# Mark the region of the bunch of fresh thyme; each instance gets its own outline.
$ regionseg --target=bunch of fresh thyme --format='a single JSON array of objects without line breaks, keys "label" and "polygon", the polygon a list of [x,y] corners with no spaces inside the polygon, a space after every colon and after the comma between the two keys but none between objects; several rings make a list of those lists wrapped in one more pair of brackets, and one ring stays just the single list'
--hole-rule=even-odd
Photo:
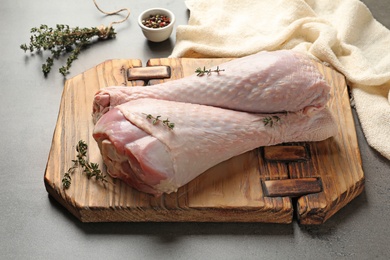
[{"label": "bunch of fresh thyme", "polygon": [[77,168],[81,167],[88,178],[89,179],[93,177],[94,177],[96,181],[102,181],[103,183],[108,182],[108,181],[99,168],[99,164],[95,163],[90,163],[86,158],[87,154],[88,146],[85,141],[81,140],[77,143],[76,149],[77,153],[78,151],[77,158],[78,159],[72,160],[73,164],[64,175],[62,179],[62,183],[64,188],[67,189],[70,187],[71,183],[71,176],[75,171]]},{"label": "bunch of fresh thyme", "polygon": [[60,73],[65,76],[69,71],[73,61],[77,59],[82,49],[92,43],[92,39],[96,37],[99,39],[107,39],[114,38],[116,34],[113,27],[106,27],[78,28],[80,27],[71,28],[67,25],[58,24],[55,28],[48,27],[47,25],[42,25],[39,27],[35,27],[31,29],[30,45],[23,44],[19,47],[25,51],[36,52],[48,51],[52,54],[46,59],[46,63],[42,64],[42,71],[46,77],[51,70],[54,63],[54,59],[58,59],[62,55],[70,53],[69,57],[67,58],[66,65],[62,66],[59,70]]},{"label": "bunch of fresh thyme", "polygon": [[145,114],[147,119],[153,119],[152,124],[154,125],[161,121],[163,124],[163,125],[167,126],[170,130],[174,130],[173,129],[175,125],[174,123],[170,122],[168,118],[164,120],[160,120],[161,116],[159,115],[155,117],[150,114]]},{"label": "bunch of fresh thyme", "polygon": [[199,67],[195,71],[197,74],[197,76],[209,75],[213,72],[220,73],[218,72],[224,71],[223,69],[219,69],[218,65],[217,68],[214,70],[209,69],[207,70],[205,66],[203,69]]}]

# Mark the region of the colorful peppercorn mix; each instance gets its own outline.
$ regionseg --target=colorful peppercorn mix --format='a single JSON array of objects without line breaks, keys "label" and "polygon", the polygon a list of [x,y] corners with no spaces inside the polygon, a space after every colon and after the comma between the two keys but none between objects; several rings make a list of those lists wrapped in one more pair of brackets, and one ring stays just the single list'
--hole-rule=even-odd
[{"label": "colorful peppercorn mix", "polygon": [[147,27],[150,28],[162,28],[169,25],[170,24],[170,20],[167,16],[159,14],[154,14],[156,15],[151,15],[147,18],[142,20],[142,24]]}]

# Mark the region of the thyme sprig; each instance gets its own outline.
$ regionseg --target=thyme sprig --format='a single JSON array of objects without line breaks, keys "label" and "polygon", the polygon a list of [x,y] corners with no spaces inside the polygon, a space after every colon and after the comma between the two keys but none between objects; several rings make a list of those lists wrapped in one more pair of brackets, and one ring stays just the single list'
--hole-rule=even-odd
[{"label": "thyme sprig", "polygon": [[173,129],[175,125],[172,121],[171,123],[168,118],[164,120],[160,120],[161,116],[159,115],[155,117],[150,114],[148,114],[142,113],[147,116],[145,117],[148,119],[154,120],[152,122],[153,126],[154,125],[158,123],[159,122],[161,122],[171,130],[173,130]]},{"label": "thyme sprig", "polygon": [[269,116],[264,118],[263,117],[264,126],[270,125],[268,126],[273,127],[274,124],[280,121],[280,117],[276,116]]},{"label": "thyme sprig", "polygon": [[207,70],[205,66],[203,69],[199,67],[194,71],[198,74],[196,75],[199,76],[209,75],[213,72],[219,73],[220,72],[225,70],[223,69],[219,69],[219,66],[216,66],[218,67],[214,70],[209,69]]},{"label": "thyme sprig", "polygon": [[69,25],[57,24],[55,28],[52,28],[46,25],[42,25],[39,27],[35,27],[31,29],[30,43],[20,45],[20,48],[26,52],[29,50],[31,53],[35,51],[39,53],[43,51],[49,51],[51,54],[42,65],[42,71],[45,77],[50,72],[55,60],[60,58],[60,56],[70,53],[65,65],[60,68],[59,72],[64,76],[69,73],[72,64],[78,57],[78,56],[83,48],[92,43],[92,39],[97,37],[100,40],[109,39],[114,38],[116,34],[113,27],[105,27],[79,28],[81,27],[70,28]]},{"label": "thyme sprig", "polygon": [[64,175],[62,179],[62,182],[63,188],[67,189],[70,187],[71,183],[71,175],[80,167],[81,167],[83,171],[81,172],[85,173],[88,178],[89,179],[94,177],[96,181],[100,181],[104,183],[108,182],[107,178],[106,180],[106,175],[103,174],[99,168],[99,164],[90,162],[86,159],[87,155],[88,146],[85,141],[81,140],[80,140],[76,146],[77,155],[77,159],[73,160],[72,159],[73,164]]}]

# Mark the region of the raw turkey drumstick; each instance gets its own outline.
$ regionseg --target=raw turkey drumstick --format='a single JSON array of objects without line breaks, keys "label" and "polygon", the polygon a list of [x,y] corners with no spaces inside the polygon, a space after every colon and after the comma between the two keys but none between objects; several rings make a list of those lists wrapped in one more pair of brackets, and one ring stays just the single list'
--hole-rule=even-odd
[{"label": "raw turkey drumstick", "polygon": [[334,122],[331,114],[327,108],[308,114],[301,111],[276,114],[256,114],[202,105],[153,99],[137,99],[117,106],[106,112],[95,125],[93,136],[97,142],[109,174],[113,177],[118,178],[138,190],[156,195],[173,192],[213,166],[230,158],[261,146],[267,146],[287,142],[320,141],[337,134],[337,126]]},{"label": "raw turkey drumstick", "polygon": [[263,51],[259,53],[227,62],[218,66],[221,71],[217,72],[206,73],[202,76],[196,74],[194,69],[194,74],[184,78],[146,87],[108,87],[101,90],[95,95],[93,106],[93,118],[95,122],[111,108],[128,101],[143,98],[150,98],[201,104],[242,111],[258,113],[270,113],[302,110],[306,113],[323,108],[329,99],[330,87],[311,60],[307,55],[289,50],[282,50],[270,52]]}]

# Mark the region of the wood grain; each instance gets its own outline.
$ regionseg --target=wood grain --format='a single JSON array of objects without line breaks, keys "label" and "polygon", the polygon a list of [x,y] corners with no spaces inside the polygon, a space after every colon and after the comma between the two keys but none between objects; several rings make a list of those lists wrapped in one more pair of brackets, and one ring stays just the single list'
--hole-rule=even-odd
[{"label": "wood grain", "polygon": [[[171,79],[128,80],[127,69],[142,67],[140,60],[109,60],[65,82],[55,131],[45,173],[44,180],[48,193],[79,219],[84,222],[168,221],[173,222],[187,221],[208,222],[257,222],[292,223],[294,209],[291,198],[286,196],[270,197],[263,194],[263,181],[305,178],[315,178],[321,180],[322,188],[320,192],[303,196],[298,199],[297,213],[302,224],[319,224],[324,222],[359,194],[364,186],[364,178],[354,125],[349,103],[347,88],[343,77],[335,71],[320,64],[316,64],[332,86],[332,96],[329,106],[338,121],[339,133],[336,137],[317,143],[284,144],[289,159],[283,158],[283,149],[277,148],[279,160],[273,160],[265,156],[266,149],[262,147],[230,159],[210,169],[174,193],[157,198],[135,190],[118,180],[110,179],[113,184],[102,185],[79,173],[72,174],[72,186],[64,191],[61,182],[63,173],[67,171],[76,155],[75,146],[80,139],[85,140],[89,146],[88,160],[98,163],[105,172],[99,150],[91,135],[93,128],[91,113],[93,96],[99,89],[113,85],[123,85],[128,86],[156,84],[168,80],[180,78],[194,73],[197,67],[217,65],[229,59],[164,59],[149,60],[147,66],[170,66]],[[304,147],[305,153],[297,152],[294,158],[294,151],[290,146]]]},{"label": "wood grain", "polygon": [[322,189],[319,179],[315,178],[296,178],[294,179],[271,180],[267,180],[263,182],[263,190],[265,196],[274,197],[286,196],[291,197],[296,197],[313,193],[317,193],[323,190]]}]

